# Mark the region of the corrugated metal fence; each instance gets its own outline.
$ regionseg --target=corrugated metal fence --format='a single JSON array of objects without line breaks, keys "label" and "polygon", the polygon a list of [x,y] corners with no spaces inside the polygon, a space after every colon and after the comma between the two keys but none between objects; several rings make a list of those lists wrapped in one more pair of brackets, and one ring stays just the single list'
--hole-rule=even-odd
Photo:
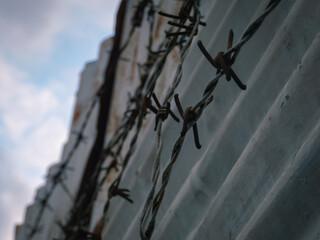
[{"label": "corrugated metal fence", "polygon": [[[213,99],[197,120],[197,126],[201,149],[197,149],[191,131],[174,145],[181,135],[183,122],[178,123],[170,116],[162,125],[160,143],[154,130],[154,115],[149,114],[141,118],[141,125],[129,132],[122,144],[114,167],[104,178],[100,175],[101,187],[91,207],[87,231],[95,234],[103,239],[138,239],[146,233],[150,218],[142,222],[146,224],[141,228],[141,218],[152,186],[152,176],[158,150],[161,143],[161,154],[158,171],[159,176],[151,203],[150,215],[157,213],[152,239],[227,239],[320,239],[320,163],[319,159],[320,131],[320,2],[316,0],[257,1],[253,0],[201,0],[199,7],[202,18],[197,18],[196,8],[192,10],[194,19],[188,19],[191,28],[199,30],[195,38],[190,31],[185,39],[193,42],[183,58],[182,76],[174,93],[178,93],[182,107],[194,106],[201,99],[208,82],[216,77],[216,70],[199,49],[196,40],[200,40],[212,56],[227,49],[229,29],[234,31],[234,43],[239,42],[243,32],[273,2],[279,2],[249,41],[242,48],[231,68],[248,88],[242,91],[233,80],[227,81],[222,77],[213,92]],[[127,93],[137,88],[145,70],[154,71],[162,58],[157,58],[150,68],[145,64],[142,70],[137,65],[146,62],[151,35],[153,49],[160,48],[166,35],[165,30],[170,29],[167,16],[155,14],[153,29],[150,36],[150,20],[145,17],[136,31],[131,31],[131,21],[138,2],[148,5],[151,1],[128,1],[124,22],[123,41],[130,40],[122,53],[117,71],[111,106],[106,146],[117,128],[121,125],[120,119],[126,108]],[[177,79],[176,70],[187,42],[172,48],[153,89],[162,104],[173,80]],[[65,221],[68,217],[69,210],[65,210],[50,217],[47,230],[34,236],[34,239],[47,239],[63,235],[59,229],[53,227],[55,220]],[[154,10],[176,15],[187,1],[154,0]],[[171,170],[162,200],[155,198],[167,176],[163,171],[172,159],[172,151],[183,142],[181,150]],[[84,154],[80,154],[83,160],[74,161],[71,165],[79,166],[79,161],[83,163],[74,178],[78,179],[71,189],[75,196],[91,142],[90,139]],[[87,135],[94,135],[94,116]],[[179,111],[171,100],[171,109],[177,116]],[[102,165],[111,166],[110,156]],[[110,187],[116,187],[117,194],[110,192]],[[106,57],[101,57],[100,64],[106,61]],[[135,138],[135,130],[141,132]],[[125,200],[133,199],[133,205]],[[126,152],[131,156],[126,160]],[[61,210],[61,205],[53,208]],[[222,67],[223,74],[228,70]],[[115,186],[120,173],[121,177]],[[72,209],[72,203],[67,205]]]}]

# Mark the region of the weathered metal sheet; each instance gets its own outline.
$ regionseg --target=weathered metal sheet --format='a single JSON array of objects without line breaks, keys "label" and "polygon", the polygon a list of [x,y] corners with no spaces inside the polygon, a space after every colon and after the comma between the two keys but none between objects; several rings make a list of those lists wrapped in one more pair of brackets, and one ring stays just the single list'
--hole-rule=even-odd
[{"label": "weathered metal sheet", "polygon": [[[161,206],[158,213],[152,239],[238,239],[316,239],[320,238],[319,225],[319,211],[320,193],[318,189],[320,163],[319,158],[320,104],[319,68],[320,60],[320,2],[316,0],[287,0],[280,2],[274,11],[268,16],[254,36],[245,44],[232,68],[247,86],[245,91],[240,90],[234,82],[221,78],[213,94],[213,101],[205,110],[197,122],[201,146],[200,150],[195,147],[192,133],[187,134],[179,156],[173,167]],[[154,130],[154,115],[147,114],[128,165],[123,166],[125,153],[130,149],[130,139],[136,135],[134,127],[123,144],[121,157],[105,179],[101,173],[102,186],[93,204],[88,230],[106,239],[140,239],[139,232],[140,221],[144,205],[152,184],[151,178],[157,149],[156,134]],[[184,107],[192,106],[199,101],[208,82],[214,78],[216,71],[205,58],[195,42],[200,39],[213,57],[220,51],[226,51],[229,29],[234,29],[234,42],[238,42],[246,28],[268,5],[269,1],[237,0],[201,0],[200,10],[207,27],[201,27],[190,48],[182,68],[182,79],[176,90]],[[123,44],[130,38],[127,46],[121,55],[116,75],[106,139],[110,140],[118,127],[127,108],[128,93],[132,94],[140,83],[139,64],[145,63],[148,54],[149,24],[145,15],[139,27],[130,35],[132,18],[139,1],[128,1],[123,34]],[[89,65],[83,74],[74,115],[72,129],[80,125],[84,118],[82,114],[85,104],[101,84],[110,45],[103,43],[99,60]],[[64,236],[54,224],[56,220],[65,220],[72,206],[66,195],[60,188],[50,200],[55,213],[45,212],[45,232],[35,235],[34,239]],[[176,47],[168,56],[154,90],[161,103],[173,81],[180,58],[181,48]],[[174,142],[181,135],[182,124],[168,118],[162,126],[162,152],[160,165],[161,173],[170,160]],[[78,148],[71,166],[77,168],[70,175],[67,182],[71,192],[75,194],[79,185],[89,151],[92,144],[89,139],[89,143]],[[167,17],[156,14],[152,33],[155,52],[165,37],[165,32],[170,28]],[[120,184],[120,188],[129,189],[133,204],[117,196],[109,199],[109,189],[123,167],[125,168]],[[183,1],[160,0],[155,2],[156,10],[177,14]],[[86,134],[94,139],[97,108],[86,130]],[[34,203],[27,212],[24,226],[33,221],[38,208]],[[67,154],[76,138],[71,137],[63,152]],[[23,228],[19,228],[16,239],[24,239]],[[109,166],[112,160],[110,156],[105,159],[105,166]],[[110,199],[108,210],[104,215],[103,208]],[[172,100],[172,112],[179,113]],[[40,189],[37,196],[41,196]]]}]

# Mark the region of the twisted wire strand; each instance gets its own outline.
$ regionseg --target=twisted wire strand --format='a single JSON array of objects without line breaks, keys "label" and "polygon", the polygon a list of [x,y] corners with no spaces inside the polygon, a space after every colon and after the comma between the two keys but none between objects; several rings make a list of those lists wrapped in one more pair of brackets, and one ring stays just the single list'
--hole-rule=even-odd
[{"label": "twisted wire strand", "polygon": [[[145,240],[150,238],[152,234],[150,230],[154,228],[156,214],[153,214],[153,216],[149,223],[148,229],[146,231],[146,225],[152,209],[152,202],[154,199],[154,195],[160,173],[160,163],[162,151],[162,147],[161,132],[162,124],[163,120],[161,118],[158,124],[157,137],[157,152],[153,170],[152,179],[152,186],[150,191],[148,195],[142,211],[142,216],[141,214],[140,222],[139,231],[141,239]],[[197,5],[194,5],[195,16],[196,22],[186,43],[181,52],[180,57],[179,65],[178,65],[172,85],[169,89],[165,97],[163,105],[164,106],[171,100],[174,93],[182,78],[182,67],[193,39],[197,35],[201,15]],[[179,140],[183,143],[184,137]],[[152,91],[155,89],[151,89],[148,91]],[[154,210],[158,212],[158,209]]]},{"label": "twisted wire strand", "polygon": [[[154,91],[156,84],[157,81],[163,69],[166,62],[166,60],[168,56],[177,44],[179,36],[178,35],[174,35],[169,41],[162,57],[158,63],[157,64],[152,74],[151,75],[149,82],[146,89],[146,96],[151,96]],[[185,56],[186,53],[192,41],[192,39],[197,33],[199,22],[198,18],[196,22],[194,25],[191,33],[189,39],[181,52],[181,57]],[[189,15],[192,7],[193,7],[198,0],[185,0],[181,8],[180,12],[184,11],[186,15]],[[180,18],[179,22],[179,26],[185,24],[188,19],[187,17],[183,17],[185,18]],[[179,81],[176,76],[175,78],[176,86],[179,82]],[[176,32],[180,32],[181,28],[182,27],[178,27]],[[183,61],[184,60],[180,61],[179,67],[181,66]]]}]

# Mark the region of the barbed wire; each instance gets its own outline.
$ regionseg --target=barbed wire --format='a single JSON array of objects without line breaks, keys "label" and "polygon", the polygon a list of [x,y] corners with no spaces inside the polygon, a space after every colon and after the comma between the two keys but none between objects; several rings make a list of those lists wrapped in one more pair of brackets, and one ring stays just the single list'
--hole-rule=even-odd
[{"label": "barbed wire", "polygon": [[[243,45],[253,36],[269,13],[278,5],[281,0],[271,0],[262,14],[246,29],[239,42],[232,48],[233,32],[230,31],[227,51],[218,53],[213,59],[199,40],[198,46],[206,58],[217,70],[217,76],[207,84],[203,96],[197,104],[183,111],[178,95],[174,93],[182,78],[182,67],[193,39],[197,35],[199,26],[206,26],[201,20],[201,15],[199,9],[200,0],[187,0],[182,3],[179,14],[173,15],[159,11],[159,15],[173,19],[168,22],[170,29],[166,33],[166,38],[159,46],[157,51],[152,51],[153,37],[154,16],[156,9],[152,0],[141,0],[138,4],[132,20],[132,26],[127,39],[120,49],[120,55],[130,42],[135,29],[141,25],[145,9],[149,8],[147,18],[150,24],[147,62],[139,65],[140,79],[140,84],[129,98],[126,110],[119,126],[101,153],[91,177],[85,189],[94,188],[93,194],[85,197],[86,191],[83,192],[71,210],[69,220],[66,225],[58,224],[67,239],[74,239],[81,236],[85,239],[99,239],[99,234],[87,232],[87,216],[91,211],[92,205],[104,181],[114,167],[117,171],[119,163],[123,164],[115,180],[109,185],[107,200],[104,207],[103,217],[105,217],[110,204],[110,200],[115,196],[119,196],[130,202],[134,201],[130,198],[129,189],[119,188],[122,177],[134,152],[143,123],[149,110],[155,114],[155,123],[157,151],[152,176],[152,186],[145,203],[140,221],[140,235],[142,239],[150,239],[154,230],[157,213],[162,202],[173,166],[178,157],[183,145],[185,137],[190,128],[193,128],[196,147],[201,148],[196,123],[207,106],[212,100],[212,94],[220,78],[225,75],[228,80],[233,79],[240,88],[244,90],[245,86],[231,68],[235,61]],[[48,181],[51,181],[50,189],[43,198],[35,199],[41,206],[33,225],[28,236],[29,240],[43,228],[39,225],[45,209],[50,210],[49,200],[56,186],[60,184],[67,194],[71,195],[64,182],[67,170],[71,170],[68,165],[81,142],[85,139],[84,132],[94,108],[105,90],[105,86],[103,85],[96,93],[80,127],[76,133],[77,139],[66,158],[59,166],[55,174],[48,174]],[[162,124],[170,114],[176,121],[180,121],[170,109],[170,102],[173,96],[183,122],[182,132],[174,144],[170,160],[162,174],[162,182],[159,190],[155,195],[155,191],[160,175],[160,163],[162,148]],[[180,58],[173,81],[161,105],[154,93],[157,82],[170,53],[176,46],[181,46]],[[135,132],[131,138],[128,149],[122,159],[123,146],[135,126]],[[112,158],[107,167],[102,167],[108,158]],[[157,106],[152,105],[151,97]],[[105,221],[101,221],[102,226]]]},{"label": "barbed wire", "polygon": [[70,163],[73,156],[80,145],[84,138],[83,135],[87,125],[90,117],[95,106],[98,101],[98,97],[99,90],[94,96],[87,110],[83,121],[77,133],[78,136],[67,156],[62,162],[62,163],[55,167],[59,169],[53,174],[48,173],[46,177],[48,183],[46,184],[52,187],[45,193],[45,197],[40,200],[37,196],[35,200],[40,204],[40,208],[37,214],[32,227],[28,227],[30,230],[27,235],[27,239],[32,240],[35,234],[36,234],[42,230],[42,227],[39,226],[43,215],[46,209],[52,210],[52,208],[49,204],[49,201],[55,190],[58,185],[61,185],[62,189],[66,192],[68,196],[72,199],[71,194],[64,182],[67,176],[65,171],[72,170],[68,165]]},{"label": "barbed wire", "polygon": [[153,12],[154,8],[153,7],[154,5],[152,0],[141,0],[135,7],[136,9],[132,17],[131,22],[131,28],[129,32],[129,34],[126,41],[124,43],[120,50],[120,53],[124,51],[124,49],[126,49],[131,40],[136,28],[140,27],[143,20],[145,10],[149,5],[149,9],[148,16],[152,16],[154,14]]},{"label": "barbed wire", "polygon": [[[140,225],[140,235],[141,239],[146,240],[151,238],[155,227],[155,223],[158,211],[161,205],[170,177],[172,169],[179,155],[183,145],[186,134],[192,126],[193,130],[194,128],[195,142],[198,149],[200,145],[197,134],[196,126],[197,120],[201,117],[202,113],[211,102],[213,98],[212,94],[216,87],[220,78],[224,75],[226,75],[227,80],[234,79],[237,84],[242,90],[246,89],[231,68],[235,61],[242,47],[254,34],[259,28],[266,17],[279,4],[281,0],[271,0],[262,14],[252,23],[248,26],[241,38],[240,42],[236,46],[232,47],[233,32],[230,30],[228,45],[229,50],[226,53],[222,52],[218,53],[217,58],[212,58],[202,45],[201,41],[198,41],[198,45],[203,54],[218,71],[216,77],[208,83],[204,91],[204,94],[200,101],[192,107],[188,107],[184,112],[177,93],[175,96],[175,101],[180,114],[184,121],[182,131],[175,143],[171,154],[171,158],[164,170],[162,174],[162,180],[160,188],[155,195],[155,189],[157,185],[157,181],[160,174],[160,166],[159,162],[161,157],[162,144],[161,139],[161,122],[160,120],[157,138],[158,148],[153,171],[152,183],[153,183],[143,210]],[[151,213],[151,218],[148,223],[148,218],[150,218]]]},{"label": "barbed wire", "polygon": [[[160,163],[162,147],[161,132],[162,124],[165,118],[159,117],[158,123],[156,120],[156,125],[155,129],[159,128],[158,129],[157,134],[157,151],[152,178],[152,186],[145,203],[140,221],[140,228],[139,226],[140,237],[143,239],[147,239],[151,237],[147,231],[146,233],[145,226],[151,211],[152,203],[160,172]],[[189,48],[195,35],[197,34],[200,23],[200,19],[201,15],[198,6],[199,2],[194,2],[193,9],[194,7],[194,15],[193,19],[195,20],[192,30],[190,28],[190,36],[186,44],[183,48],[180,54],[180,59],[178,67],[174,78],[173,83],[166,96],[162,107],[168,105],[176,88],[180,82],[182,77],[182,66],[186,56]],[[190,18],[190,12],[184,16],[178,25],[182,27],[185,21]],[[165,16],[178,19],[178,17],[173,15],[164,13],[159,13]],[[155,84],[150,84],[148,91],[153,93]],[[186,2],[186,4],[190,4],[190,2]],[[180,16],[182,11],[181,11],[179,15]]]}]

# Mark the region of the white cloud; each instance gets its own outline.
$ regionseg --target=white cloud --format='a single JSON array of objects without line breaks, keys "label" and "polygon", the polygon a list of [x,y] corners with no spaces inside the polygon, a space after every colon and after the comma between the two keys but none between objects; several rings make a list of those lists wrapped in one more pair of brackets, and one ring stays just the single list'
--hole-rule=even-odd
[{"label": "white cloud", "polygon": [[5,184],[1,184],[0,189],[0,231],[2,236],[1,238],[6,240],[13,239],[12,235],[14,231],[13,223],[17,223],[22,220],[22,216],[26,202],[30,203],[33,194],[32,189],[33,186],[24,181],[19,175],[15,174],[14,169],[14,164],[9,162],[7,157],[1,150],[1,165],[2,171],[0,177],[0,182]]},{"label": "white cloud", "polygon": [[1,71],[0,80],[0,112],[3,123],[5,127],[5,130],[10,139],[16,143],[20,141],[28,129],[35,127],[49,114],[57,109],[58,101],[50,89],[42,89],[26,82],[26,75],[14,67],[6,63],[0,59],[0,67]]},{"label": "white cloud", "polygon": [[[58,162],[59,155],[66,137],[66,127],[64,122],[60,119],[56,117],[50,117],[45,121],[40,123],[40,125],[28,136],[24,140],[24,144],[19,146],[18,150],[16,155],[20,163],[28,167],[28,169],[21,169],[27,177],[34,175],[39,178],[40,174],[45,172],[45,170],[48,166],[48,164],[52,164],[54,162]],[[28,175],[28,170],[30,172]],[[38,172],[38,174],[34,173]]]},{"label": "white cloud", "polygon": [[0,58],[0,116],[2,127],[2,134],[1,139],[5,141],[11,140],[12,144],[7,145],[0,147],[1,171],[0,178],[1,182],[8,184],[0,187],[0,231],[8,235],[12,234],[13,223],[23,220],[23,210],[27,203],[31,203],[31,197],[36,186],[38,186],[42,183],[47,167],[54,162],[57,162],[66,137],[67,125],[63,115],[66,106],[70,112],[70,95],[66,96],[67,92],[55,92],[56,88],[44,87],[40,87],[32,83],[28,82],[28,76]]},{"label": "white cloud", "polygon": [[89,18],[87,19],[92,19],[93,23],[101,27],[109,29],[112,29],[113,27],[114,20],[116,13],[115,11],[120,1],[110,0],[94,0],[90,1],[84,0],[71,0],[73,6],[83,10],[82,13],[85,13]]},{"label": "white cloud", "polygon": [[6,151],[18,162],[17,166],[22,166],[21,171],[33,168],[37,173],[41,172],[43,173],[48,164],[58,160],[59,155],[62,144],[66,138],[67,126],[64,114],[66,111],[71,112],[70,92],[55,92],[60,88],[40,87],[26,81],[27,79],[26,75],[19,71],[19,70],[0,59],[0,67],[1,71],[0,78],[0,115],[2,122],[3,131],[8,140],[12,141],[14,148],[10,151]]},{"label": "white cloud", "polygon": [[0,1],[0,28],[1,34],[0,43],[3,49],[5,49],[19,56],[25,57],[36,52],[40,52],[46,50],[51,50],[53,38],[62,28],[65,21],[65,15],[66,13],[63,0],[46,1],[38,0],[30,0],[26,1],[22,0],[12,0],[8,1]]},{"label": "white cloud", "polygon": [[56,36],[65,30],[65,33],[72,32],[77,32],[84,35],[93,29],[89,26],[99,27],[102,30],[109,30],[110,33],[113,28],[114,10],[118,4],[118,1],[112,0],[91,0],[93,1],[77,0],[66,1],[60,0],[49,1],[37,0],[12,0],[8,1],[0,1],[0,30],[1,34],[0,43],[0,49],[7,54],[12,54],[21,58],[33,58],[36,54],[38,58],[53,50]]}]

